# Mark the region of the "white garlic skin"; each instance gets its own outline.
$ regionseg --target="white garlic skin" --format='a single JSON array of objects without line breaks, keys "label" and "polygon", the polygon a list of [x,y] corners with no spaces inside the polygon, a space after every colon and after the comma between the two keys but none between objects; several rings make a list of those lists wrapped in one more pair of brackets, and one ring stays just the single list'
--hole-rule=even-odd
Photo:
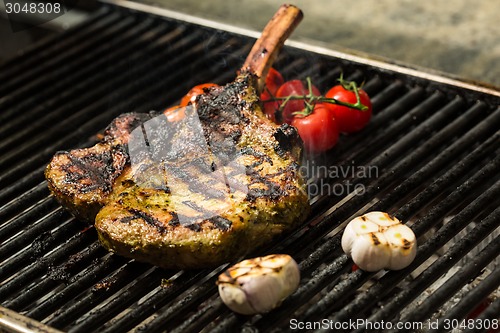
[{"label": "white garlic skin", "polygon": [[373,272],[383,269],[398,270],[405,268],[413,261],[416,255],[417,245],[416,238],[412,230],[397,219],[384,212],[380,212],[374,211],[356,218],[349,222],[345,229],[342,239],[342,247],[345,253],[350,256],[356,265],[363,270]]},{"label": "white garlic skin", "polygon": [[281,254],[277,254],[245,260],[229,268],[223,273],[219,277],[217,282],[220,296],[223,302],[233,311],[241,314],[248,315],[268,312],[280,305],[282,301],[297,289],[300,281],[300,272],[297,264],[294,259],[287,255]]}]

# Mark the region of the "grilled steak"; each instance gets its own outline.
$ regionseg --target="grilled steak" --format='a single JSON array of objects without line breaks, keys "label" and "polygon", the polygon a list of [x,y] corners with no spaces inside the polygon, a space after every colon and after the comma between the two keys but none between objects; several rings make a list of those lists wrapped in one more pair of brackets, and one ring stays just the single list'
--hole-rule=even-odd
[{"label": "grilled steak", "polygon": [[126,114],[116,119],[105,132],[104,139],[93,147],[57,153],[45,171],[49,187],[59,201],[77,216],[94,221],[100,240],[106,248],[121,255],[167,268],[197,268],[214,266],[235,259],[269,242],[278,235],[293,229],[305,219],[310,208],[298,164],[301,152],[301,142],[295,128],[285,125],[278,126],[267,119],[260,109],[258,96],[267,70],[284,40],[299,19],[297,8],[285,6],[276,14],[251,52],[235,81],[223,87],[212,88],[184,110],[184,118],[173,121],[163,114]]}]

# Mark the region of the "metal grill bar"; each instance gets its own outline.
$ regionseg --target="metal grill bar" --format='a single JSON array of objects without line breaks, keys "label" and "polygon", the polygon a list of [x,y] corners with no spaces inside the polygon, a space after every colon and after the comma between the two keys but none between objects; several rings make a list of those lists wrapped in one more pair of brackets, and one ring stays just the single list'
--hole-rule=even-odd
[{"label": "metal grill bar", "polygon": [[79,295],[83,292],[91,289],[96,285],[97,281],[103,281],[114,271],[123,265],[124,260],[110,256],[106,256],[97,242],[88,245],[88,249],[84,249],[77,253],[74,257],[82,257],[81,261],[91,263],[90,265],[86,265],[83,269],[70,279],[70,284],[54,293],[50,298],[47,298],[37,304],[36,307],[31,306],[27,313],[30,317],[42,320],[46,318],[50,318],[54,314],[61,308],[69,302],[73,301],[74,295]]},{"label": "metal grill bar", "polygon": [[[47,279],[38,280],[27,287],[24,293],[18,295],[9,302],[5,304],[7,307],[22,310],[33,306],[34,303],[37,304],[36,309],[40,311],[38,305],[45,299],[47,295],[51,293],[50,291],[56,290],[59,295],[60,283],[62,282],[66,282],[68,274],[79,268],[78,266],[84,264],[89,265],[92,260],[87,260],[87,262],[81,259],[72,259],[64,265],[64,270],[60,267],[50,267],[51,272]],[[90,248],[83,250],[88,253],[87,257],[93,256],[92,258],[96,257],[102,250],[96,243],[88,247]],[[61,291],[61,295],[68,295]],[[73,288],[75,285],[73,282]]]},{"label": "metal grill bar", "polygon": [[28,93],[38,87],[43,87],[46,74],[49,82],[59,75],[60,72],[65,70],[65,67],[61,68],[61,64],[68,64],[70,69],[78,69],[77,65],[79,61],[74,62],[80,52],[86,53],[104,42],[108,38],[113,38],[119,35],[125,28],[133,23],[133,18],[126,18],[123,22],[119,22],[120,16],[116,14],[112,14],[105,17],[89,27],[87,34],[80,39],[80,43],[71,43],[67,48],[68,51],[62,54],[56,53],[52,53],[45,58],[40,60],[40,63],[16,75],[14,79],[9,81],[9,84],[0,89],[0,95],[4,96],[9,92],[14,92],[6,96],[2,101],[2,106],[5,107],[11,106],[17,99],[20,94]]},{"label": "metal grill bar", "polygon": [[[43,200],[47,205],[38,205],[32,209],[16,218],[8,221],[2,231],[6,232],[10,231],[4,229],[10,229],[18,234],[4,242],[2,247],[0,250],[0,260],[4,259],[23,248],[26,244],[30,244],[33,240],[45,231],[54,228],[60,224],[59,220],[61,209],[51,200]],[[50,220],[47,221],[50,223],[32,223],[23,233],[19,233],[19,228],[23,228],[28,223],[25,221],[32,221],[37,218],[40,214],[48,214],[45,216],[57,215]],[[16,231],[14,228],[8,228],[9,226],[16,225],[17,222],[18,227]]]},{"label": "metal grill bar", "polygon": [[201,272],[197,273],[185,273],[176,279],[182,279],[184,283],[182,284],[174,284],[170,287],[166,288],[161,288],[145,300],[138,306],[132,309],[130,315],[122,317],[112,323],[109,323],[103,326],[102,333],[106,332],[127,331],[138,325],[143,319],[148,317],[153,314],[156,310],[155,308],[164,308],[165,305],[173,299],[177,299],[180,294],[185,291],[184,288],[185,285],[193,285],[203,279],[206,272]]},{"label": "metal grill bar", "polygon": [[[131,29],[122,32],[116,37],[111,39],[112,43],[104,45],[94,52],[88,52],[87,56],[79,57],[77,61],[71,61],[79,66],[75,68],[66,66],[50,73],[55,76],[52,85],[42,90],[38,87],[25,91],[16,91],[20,96],[13,107],[9,109],[15,114],[22,111],[22,116],[18,116],[3,125],[0,129],[7,139],[2,142],[1,149],[8,148],[11,143],[29,133],[36,133],[37,129],[44,127],[51,123],[56,117],[52,111],[64,106],[76,99],[91,86],[97,87],[106,75],[119,75],[126,66],[126,62],[118,63],[113,66],[114,72],[109,72],[109,61],[105,56],[109,51],[109,49],[113,49],[118,59],[134,53],[140,54],[147,45],[147,41],[140,37],[151,29],[150,36],[155,37],[152,20],[147,20]],[[50,116],[46,116],[47,112],[47,105],[37,105],[37,101],[53,99],[54,101],[51,105]],[[68,91],[68,84],[72,84],[77,79],[81,84],[74,86]],[[27,127],[26,124],[32,122],[35,117],[41,121]],[[167,28],[163,27],[158,30],[157,35],[164,34]],[[31,98],[25,99],[28,94]],[[93,75],[96,71],[99,75]]]},{"label": "metal grill bar", "polygon": [[[489,274],[476,288],[471,291],[442,318],[440,320],[439,328],[430,330],[431,333],[443,332],[447,331],[443,323],[447,320],[451,321],[460,318],[466,318],[474,309],[477,305],[482,303],[488,296],[498,288],[498,282],[500,279],[500,267],[497,267],[494,271]],[[486,323],[488,318],[489,320],[495,319],[494,313],[489,318],[484,317],[481,322]],[[493,246],[492,242],[489,246]],[[485,326],[484,330],[488,330]]]},{"label": "metal grill bar", "polygon": [[[87,20],[70,30],[66,30],[59,34],[55,34],[34,47],[23,51],[21,55],[3,63],[0,67],[0,78],[3,82],[7,82],[12,79],[31,72],[31,69],[41,64],[59,54],[62,49],[68,49],[78,44],[81,38],[85,39],[94,33],[91,29],[96,29],[109,18],[113,17],[108,8],[103,8],[95,13],[90,14]],[[8,91],[13,91],[12,86]],[[3,88],[7,90],[5,85]]]},{"label": "metal grill bar", "polygon": [[[482,269],[488,265],[492,260],[500,255],[500,242],[492,242],[476,257],[460,270],[422,303],[418,305],[419,311],[414,307],[411,315],[401,318],[402,321],[409,322],[423,321],[428,318],[447,300],[460,290],[461,287],[480,273]],[[482,221],[478,227],[472,231],[469,237],[454,245],[446,255],[440,258],[434,265],[438,265],[445,261],[446,257],[458,256],[462,253],[470,251],[474,246],[468,243],[472,240],[477,243],[488,235],[490,231],[500,225],[500,208],[486,219]],[[464,317],[452,317],[456,319]]]},{"label": "metal grill bar", "polygon": [[[478,317],[477,318],[478,320],[482,320],[482,322],[486,322],[486,320],[488,320],[497,319],[498,317],[498,313],[500,313],[500,298],[498,298]],[[490,331],[490,329],[486,327],[479,327],[479,325],[477,325],[477,326],[473,328],[469,328],[465,330],[466,333],[479,332],[486,332]]]},{"label": "metal grill bar", "polygon": [[[303,320],[365,318],[372,320],[423,320],[441,311],[444,318],[464,317],[498,286],[498,268],[489,273],[462,301],[448,311],[441,309],[443,303],[454,296],[467,280],[476,278],[474,267],[484,267],[498,257],[498,246],[491,241],[479,255],[470,260],[426,302],[427,310],[411,315],[417,296],[451,268],[459,265],[465,255],[487,237],[493,235],[498,225],[500,148],[498,99],[452,86],[447,86],[366,65],[287,47],[275,64],[287,79],[310,76],[322,91],[335,83],[341,72],[348,79],[367,82],[364,87],[372,98],[375,114],[367,128],[360,133],[342,137],[338,147],[325,156],[308,158],[311,168],[327,167],[372,166],[378,169],[377,176],[311,174],[310,189],[319,184],[326,191],[331,184],[346,188],[350,184],[364,186],[363,194],[350,189],[341,194],[321,193],[311,198],[313,211],[305,226],[254,254],[282,252],[292,254],[301,266],[302,283],[298,290],[272,313],[251,317],[242,317],[230,312],[217,295],[215,279],[226,266],[215,269],[189,272],[166,271],[110,254],[100,246],[94,229],[76,221],[60,208],[48,191],[43,176],[44,167],[55,150],[89,146],[96,142],[95,135],[122,112],[158,110],[173,104],[193,85],[204,82],[224,83],[231,80],[253,42],[246,37],[106,5],[84,24],[53,38],[0,69],[0,77],[9,82],[0,88],[0,105],[5,111],[0,114],[0,187],[0,299],[3,305],[48,325],[72,332],[122,332],[131,330],[152,332],[233,331],[245,328],[266,331],[271,329],[288,331],[290,317]],[[352,263],[339,247],[343,227],[351,217],[373,209],[389,211],[410,224],[419,237],[434,228],[437,232],[421,243],[416,261],[405,270],[376,275],[351,270]],[[407,276],[445,244],[450,246],[450,250],[410,281]],[[479,221],[465,239],[450,245],[450,240],[473,220]],[[500,303],[494,300],[479,318],[492,318]],[[443,218],[456,215],[442,227]],[[29,70],[35,63],[39,65],[35,71]],[[376,278],[377,284],[367,287]]]},{"label": "metal grill bar", "polygon": [[[0,298],[4,299],[6,296],[19,293],[22,289],[19,289],[23,286],[29,285],[37,276],[46,274],[50,264],[56,262],[61,262],[67,258],[68,253],[81,246],[85,246],[89,239],[96,237],[88,233],[81,233],[74,236],[67,241],[62,243],[64,246],[58,248],[54,251],[43,258],[45,260],[37,260],[28,265],[24,269],[19,269],[19,267],[25,267],[22,263],[28,261],[33,257],[30,253],[14,258],[7,262],[2,264],[2,272],[8,271],[11,269],[18,269],[18,273],[9,279],[8,279],[6,283],[0,286]],[[62,236],[68,235],[66,233],[59,235],[60,239],[53,239],[53,243],[48,246],[44,245],[43,250],[48,250],[50,245],[55,246],[54,241],[58,240],[60,241],[66,239]]]},{"label": "metal grill bar", "polygon": [[[47,197],[49,193],[48,189],[45,182],[43,182],[24,192],[21,190],[16,191],[16,186],[12,186],[7,188],[2,191],[0,189],[0,203],[6,203],[0,206],[0,221],[7,221],[14,216],[25,207],[31,207],[35,203]],[[10,193],[15,192],[22,193],[22,195],[16,197]],[[4,228],[8,226],[0,224],[0,228]],[[4,233],[0,232],[1,237],[3,238]],[[18,181],[16,185],[20,184],[23,181]],[[15,198],[15,199],[8,201],[8,198]],[[40,175],[43,171],[37,173]]]}]

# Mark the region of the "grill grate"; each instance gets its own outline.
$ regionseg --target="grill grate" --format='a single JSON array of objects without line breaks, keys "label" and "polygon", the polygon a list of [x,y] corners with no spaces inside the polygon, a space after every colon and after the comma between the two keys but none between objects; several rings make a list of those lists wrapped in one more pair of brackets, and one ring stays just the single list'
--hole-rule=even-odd
[{"label": "grill grate", "polygon": [[[300,264],[302,279],[299,289],[272,313],[247,318],[231,313],[218,298],[215,279],[225,266],[212,270],[190,271],[166,271],[110,254],[99,245],[94,228],[75,220],[51,197],[43,176],[44,167],[57,150],[91,145],[97,141],[96,134],[122,112],[160,110],[175,103],[193,85],[204,82],[224,83],[231,80],[253,44],[253,38],[111,5],[104,5],[83,24],[51,38],[0,68],[0,170],[0,299],[3,306],[55,328],[71,332],[188,331],[222,332],[252,329],[260,331],[293,329],[292,322],[317,324],[312,330],[325,330],[323,318],[337,324],[362,319],[372,322],[406,323],[465,318],[482,303],[490,305],[477,317],[484,320],[498,318],[499,258],[500,190],[500,99],[494,95],[357,62],[286,46],[275,66],[288,78],[311,76],[320,89],[333,85],[340,74],[362,83],[374,102],[374,118],[363,132],[343,138],[329,155],[303,160],[308,174],[313,211],[305,226],[258,253],[282,252],[292,254]],[[339,247],[342,228],[350,218],[370,210],[384,210],[409,223],[419,238],[420,247],[414,263],[402,271],[373,274],[351,269],[352,263]],[[372,170],[371,174],[361,174],[352,170]],[[352,330],[362,332],[369,323]]]}]

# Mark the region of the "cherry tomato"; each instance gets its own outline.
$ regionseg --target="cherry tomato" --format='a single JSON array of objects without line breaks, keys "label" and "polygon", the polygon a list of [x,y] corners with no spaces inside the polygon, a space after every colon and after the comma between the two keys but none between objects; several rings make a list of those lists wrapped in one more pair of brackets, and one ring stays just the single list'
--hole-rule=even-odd
[{"label": "cherry tomato", "polygon": [[191,103],[195,102],[196,98],[198,95],[206,93],[206,89],[213,87],[217,87],[220,86],[214,83],[205,83],[203,84],[197,85],[195,86],[181,99],[180,106],[185,106]]},{"label": "cherry tomato", "polygon": [[[336,104],[326,103],[328,107],[332,112],[338,124],[339,131],[345,133],[351,133],[359,131],[366,126],[370,119],[372,114],[372,104],[368,94],[363,90],[357,87],[360,100],[362,104],[369,108],[365,110],[359,110]],[[357,101],[356,95],[353,89],[347,89],[342,84],[332,87],[324,96],[328,98],[333,98],[340,101],[355,104]]]},{"label": "cherry tomato", "polygon": [[271,95],[275,95],[280,86],[284,84],[284,79],[280,72],[278,72],[275,68],[271,67],[266,77],[264,92],[268,91]]},{"label": "cherry tomato", "polygon": [[314,106],[312,113],[306,116],[297,115],[293,119],[291,125],[297,128],[299,134],[304,143],[305,150],[315,153],[324,152],[334,147],[338,140],[339,136],[338,126],[330,111],[327,106],[321,103],[319,103]]},{"label": "cherry tomato", "polygon": [[[260,97],[261,101],[265,101],[271,99],[276,93],[279,87],[284,83],[284,79],[280,72],[275,69],[271,67],[266,77],[265,86],[263,91]],[[273,121],[273,122],[277,122],[276,116],[276,112],[279,108],[279,104],[275,101],[269,101],[263,103],[263,110],[267,117]]]},{"label": "cherry tomato", "polygon": [[[303,96],[309,94],[308,85],[300,80],[292,80],[286,82],[278,89],[276,93],[276,97],[286,97],[294,95],[299,96]],[[291,124],[294,117],[293,113],[296,112],[301,111],[305,108],[305,104],[303,99],[297,100],[291,100],[287,101],[283,108],[280,120],[289,124]],[[320,96],[321,94],[319,90],[316,86],[312,85],[311,87],[313,95]],[[280,100],[279,104],[281,105],[284,102]]]},{"label": "cherry tomato", "polygon": [[[267,118],[271,120],[276,123],[278,123],[278,121],[276,118],[276,114],[279,109],[279,105],[277,101],[269,101],[267,102],[263,102],[263,111]],[[263,91],[261,94],[261,101],[265,101],[271,99],[271,95],[267,91]]]}]

